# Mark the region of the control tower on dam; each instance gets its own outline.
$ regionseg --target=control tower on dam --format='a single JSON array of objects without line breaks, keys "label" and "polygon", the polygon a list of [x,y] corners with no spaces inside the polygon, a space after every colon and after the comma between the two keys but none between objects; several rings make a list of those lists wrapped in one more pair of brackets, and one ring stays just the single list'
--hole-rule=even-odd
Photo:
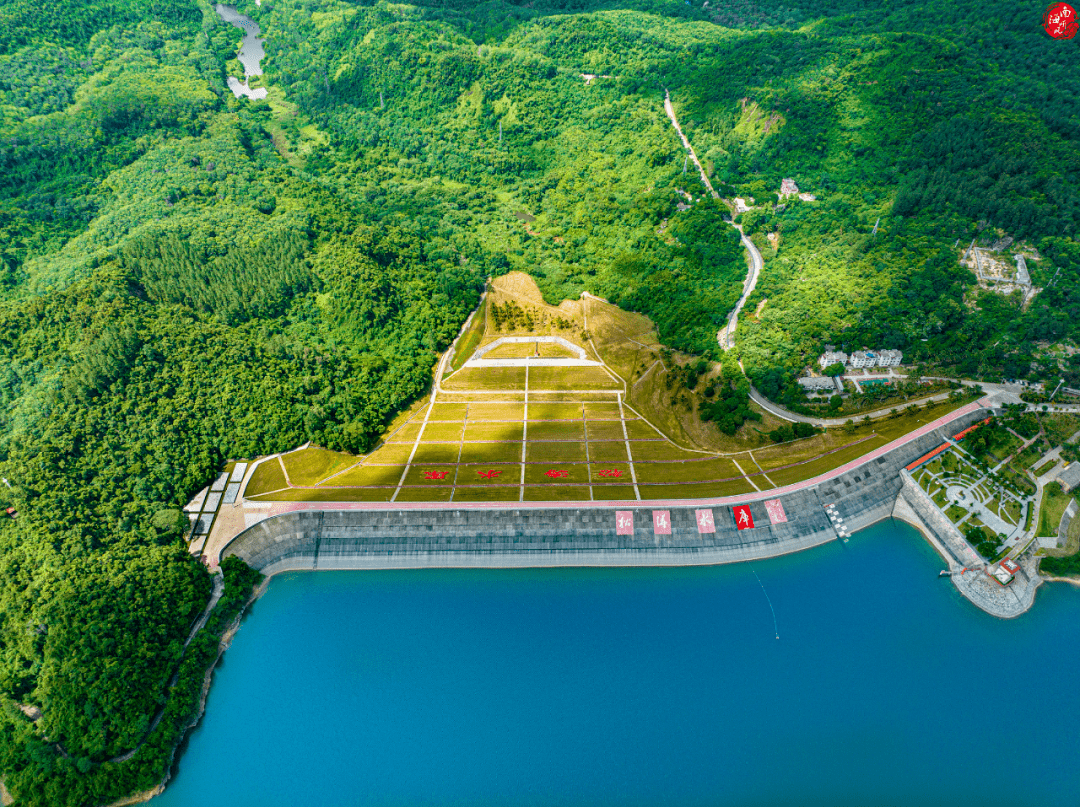
[{"label": "control tower on dam", "polygon": [[[704,565],[758,559],[806,549],[833,540],[842,540],[854,532],[893,515],[904,483],[903,468],[944,443],[950,436],[988,416],[988,410],[974,408],[945,425],[891,447],[885,447],[819,478],[771,491],[708,500],[556,503],[454,503],[341,507],[323,504],[298,504],[298,510],[267,518],[240,533],[222,549],[221,556],[236,555],[268,575],[288,570],[448,567],[495,567],[677,565]],[[938,526],[917,522],[952,567],[960,564],[932,533]]]}]

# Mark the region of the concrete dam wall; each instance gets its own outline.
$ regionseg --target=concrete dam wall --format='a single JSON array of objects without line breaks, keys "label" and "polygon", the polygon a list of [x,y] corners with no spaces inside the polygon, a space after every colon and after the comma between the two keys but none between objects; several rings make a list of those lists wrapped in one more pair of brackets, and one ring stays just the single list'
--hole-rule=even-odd
[{"label": "concrete dam wall", "polygon": [[[815,546],[838,538],[838,524],[846,535],[891,516],[904,482],[900,470],[970,424],[986,417],[986,409],[969,414],[832,479],[739,497],[691,502],[678,506],[643,502],[632,507],[613,506],[517,508],[511,503],[456,509],[452,503],[426,509],[380,510],[308,510],[277,515],[248,528],[226,545],[221,556],[236,555],[267,575],[287,570],[446,567],[692,565],[726,563],[775,556]],[[732,505],[749,505],[755,528],[737,530]],[[787,523],[772,523],[764,502],[779,499]],[[617,535],[616,510],[633,513],[633,529]],[[656,512],[669,514],[670,534],[658,534],[653,520]],[[715,532],[699,531],[699,510],[711,511]]]}]

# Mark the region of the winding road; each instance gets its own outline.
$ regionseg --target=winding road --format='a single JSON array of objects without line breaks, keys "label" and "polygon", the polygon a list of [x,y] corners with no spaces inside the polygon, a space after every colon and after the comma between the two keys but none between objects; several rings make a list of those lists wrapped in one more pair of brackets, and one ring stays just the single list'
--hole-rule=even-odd
[{"label": "winding road", "polygon": [[[759,251],[749,238],[743,232],[741,226],[733,225],[739,230],[742,243],[750,258],[748,273],[743,285],[743,293],[728,317],[727,322],[717,335],[720,346],[726,350],[734,347],[734,335],[737,325],[738,316],[749,296],[754,290],[763,267],[763,259]],[[692,146],[679,125],[670,97],[669,91],[665,90],[664,108],[688,154],[700,173],[701,180],[714,199],[720,199],[719,195],[712,186]]]}]

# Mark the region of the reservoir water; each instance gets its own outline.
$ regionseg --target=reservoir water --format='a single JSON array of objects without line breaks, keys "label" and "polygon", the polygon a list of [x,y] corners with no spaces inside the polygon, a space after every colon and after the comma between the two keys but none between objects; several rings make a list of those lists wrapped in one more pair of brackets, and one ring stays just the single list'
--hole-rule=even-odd
[{"label": "reservoir water", "polygon": [[[441,570],[293,573],[277,576],[253,607],[216,673],[201,726],[193,732],[168,788],[151,807],[427,805],[921,805],[1077,805],[1080,799],[1080,591],[1063,584],[1043,585],[1032,612],[1005,622],[978,611],[936,574],[943,564],[916,531],[898,522],[886,522],[857,534],[849,541],[774,560],[707,568],[632,569]],[[775,609],[779,640],[765,591]]]}]

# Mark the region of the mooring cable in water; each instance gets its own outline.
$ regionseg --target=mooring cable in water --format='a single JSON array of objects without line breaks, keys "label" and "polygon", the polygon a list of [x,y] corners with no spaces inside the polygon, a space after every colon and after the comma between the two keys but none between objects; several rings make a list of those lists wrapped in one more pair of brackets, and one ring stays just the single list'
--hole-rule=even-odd
[{"label": "mooring cable in water", "polygon": [[771,611],[774,623],[774,631],[776,639],[779,639],[778,629],[775,611],[770,598],[754,568],[750,562],[749,565],[751,570],[758,582],[761,589],[765,595]]}]

